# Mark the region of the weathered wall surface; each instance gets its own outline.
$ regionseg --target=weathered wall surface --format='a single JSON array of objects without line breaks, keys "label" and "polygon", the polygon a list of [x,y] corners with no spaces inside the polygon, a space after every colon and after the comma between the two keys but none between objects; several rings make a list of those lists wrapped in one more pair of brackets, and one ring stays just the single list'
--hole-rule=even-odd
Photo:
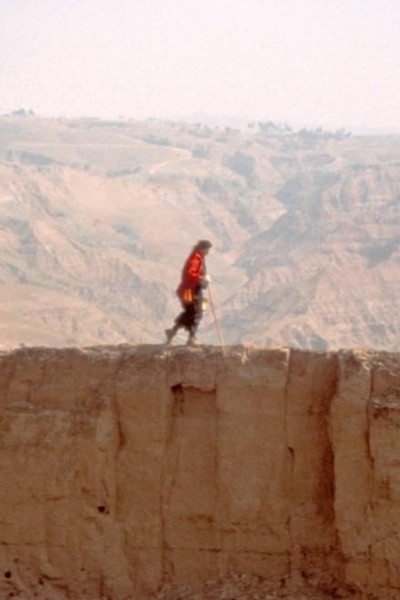
[{"label": "weathered wall surface", "polygon": [[278,349],[230,348],[223,357],[219,348],[197,349],[125,346],[79,350],[24,349],[0,356],[0,598],[19,592],[23,598],[71,597],[75,599],[108,597],[117,600],[144,598],[164,582],[189,583],[208,580],[235,571],[294,581],[321,581],[334,576],[347,584],[387,598],[400,596],[400,355],[354,351],[327,354]]}]

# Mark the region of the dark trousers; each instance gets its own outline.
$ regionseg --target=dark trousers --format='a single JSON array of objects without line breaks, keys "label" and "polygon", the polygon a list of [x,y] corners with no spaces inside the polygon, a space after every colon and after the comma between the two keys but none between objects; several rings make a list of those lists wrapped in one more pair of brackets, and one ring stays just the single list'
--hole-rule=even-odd
[{"label": "dark trousers", "polygon": [[201,295],[197,295],[194,302],[188,303],[182,303],[183,308],[183,312],[175,319],[175,324],[178,328],[182,327],[186,329],[191,335],[195,336],[200,322],[202,318],[203,314],[202,303],[202,299]]}]

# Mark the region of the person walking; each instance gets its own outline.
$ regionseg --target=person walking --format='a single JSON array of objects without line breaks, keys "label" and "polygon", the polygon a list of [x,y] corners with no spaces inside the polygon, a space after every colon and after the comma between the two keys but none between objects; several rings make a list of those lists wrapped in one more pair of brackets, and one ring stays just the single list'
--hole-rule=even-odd
[{"label": "person walking", "polygon": [[200,240],[193,248],[183,267],[182,272],[181,281],[176,291],[176,293],[182,303],[183,310],[176,318],[173,327],[165,330],[167,345],[171,344],[173,338],[181,327],[187,330],[189,334],[187,341],[187,346],[193,346],[197,345],[196,335],[198,327],[203,315],[203,292],[208,286],[209,279],[206,273],[206,266],[205,259],[212,245],[210,241],[206,240]]}]

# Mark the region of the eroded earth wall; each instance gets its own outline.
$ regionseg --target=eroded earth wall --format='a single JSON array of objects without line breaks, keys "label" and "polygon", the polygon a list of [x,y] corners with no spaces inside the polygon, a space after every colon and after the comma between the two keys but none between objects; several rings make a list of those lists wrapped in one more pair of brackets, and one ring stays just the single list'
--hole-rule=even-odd
[{"label": "eroded earth wall", "polygon": [[211,346],[199,349],[119,346],[81,350],[26,349],[0,354],[0,597],[61,597],[120,600],[145,598],[166,582],[191,584],[221,577],[230,572],[251,573],[276,580],[319,583],[335,578],[350,587],[388,598],[400,595],[400,357],[396,354],[349,351],[328,354],[278,349],[231,347],[224,352]]}]

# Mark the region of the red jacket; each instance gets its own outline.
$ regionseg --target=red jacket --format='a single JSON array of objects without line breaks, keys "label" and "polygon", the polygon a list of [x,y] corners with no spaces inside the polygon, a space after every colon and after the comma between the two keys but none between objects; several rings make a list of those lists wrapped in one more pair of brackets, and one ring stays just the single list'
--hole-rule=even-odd
[{"label": "red jacket", "polygon": [[197,250],[194,250],[190,255],[186,261],[182,271],[181,282],[176,291],[177,294],[184,303],[194,302],[195,292],[198,287],[201,280],[205,274],[205,260],[203,254]]}]

